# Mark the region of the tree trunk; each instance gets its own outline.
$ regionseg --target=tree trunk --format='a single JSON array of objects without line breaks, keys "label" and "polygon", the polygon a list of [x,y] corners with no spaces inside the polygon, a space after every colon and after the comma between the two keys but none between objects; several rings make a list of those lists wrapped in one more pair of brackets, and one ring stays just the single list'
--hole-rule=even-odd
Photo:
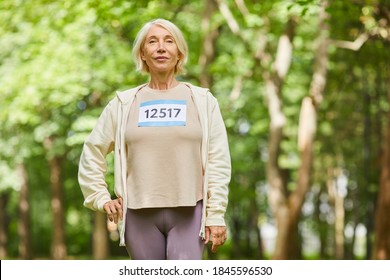
[{"label": "tree trunk", "polygon": [[329,227],[327,223],[324,218],[324,216],[321,212],[320,208],[322,203],[320,198],[323,192],[322,190],[318,192],[316,202],[316,211],[315,215],[316,219],[316,224],[318,224],[318,231],[320,243],[319,255],[319,259],[324,260],[324,259],[328,259],[328,254],[326,249],[328,246]]},{"label": "tree trunk", "polygon": [[96,211],[94,216],[94,220],[93,241],[93,258],[96,260],[101,260],[108,259],[109,255],[109,241],[107,227],[107,218],[105,213],[100,212]]},{"label": "tree trunk", "polygon": [[[53,214],[53,231],[51,249],[51,255],[52,259],[57,260],[61,260],[66,259],[67,255],[66,242],[65,244],[64,214],[63,197],[63,193],[62,170],[63,158],[58,156],[52,155],[54,156],[48,156],[48,160],[50,173],[50,182],[52,194],[51,203]],[[44,142],[44,146],[47,154],[53,153],[53,149],[54,141],[56,141],[51,138],[46,138]]]},{"label": "tree trunk", "polygon": [[286,251],[287,241],[290,236],[289,211],[287,203],[287,198],[286,183],[283,177],[278,161],[283,134],[283,129],[287,120],[282,110],[282,99],[281,94],[283,82],[291,64],[293,47],[292,42],[296,24],[294,20],[289,20],[287,26],[285,33],[280,37],[278,47],[277,53],[274,64],[274,73],[264,73],[266,97],[267,99],[270,118],[270,127],[268,145],[269,153],[269,157],[267,165],[267,178],[270,185],[269,198],[271,209],[276,220],[277,230],[277,234],[274,254],[273,259],[284,259],[288,258]]},{"label": "tree trunk", "polygon": [[2,260],[6,259],[8,255],[7,251],[8,239],[8,230],[7,232],[8,227],[9,219],[7,216],[6,208],[8,204],[9,197],[9,193],[7,192],[3,192],[1,193],[0,194],[0,209],[2,209],[0,212],[0,259]]},{"label": "tree trunk", "polygon": [[215,56],[215,46],[216,40],[219,34],[218,26],[213,27],[211,23],[211,19],[214,13],[217,8],[216,3],[212,1],[207,0],[203,2],[205,6],[204,11],[202,18],[202,23],[201,25],[203,37],[202,51],[201,51],[198,63],[200,67],[200,86],[207,88],[211,88],[213,82],[212,77],[209,72],[208,68]]},{"label": "tree trunk", "polygon": [[345,218],[344,220],[345,215],[344,210],[344,198],[339,194],[338,187],[336,183],[336,179],[338,175],[339,171],[332,169],[328,170],[328,174],[327,187],[330,201],[334,208],[335,222],[334,238],[335,242],[335,258],[339,260],[344,259],[344,230]]},{"label": "tree trunk", "polygon": [[20,187],[19,208],[18,231],[20,241],[19,244],[19,255],[21,259],[32,259],[33,255],[32,252],[31,233],[30,210],[29,198],[28,175],[24,163],[17,164],[17,172],[20,179]]},{"label": "tree trunk", "polygon": [[256,204],[256,197],[255,194],[252,198],[252,202],[251,203],[252,207],[251,213],[252,211],[250,223],[251,232],[253,232],[255,236],[255,241],[258,249],[255,252],[255,256],[253,256],[257,259],[264,259],[264,250],[263,245],[262,238],[259,226],[259,215],[258,208]]},{"label": "tree trunk", "polygon": [[58,260],[66,259],[67,253],[65,242],[64,216],[63,197],[62,193],[63,191],[63,187],[61,175],[62,169],[62,159],[58,157],[54,157],[53,159],[49,160],[50,170],[50,179],[52,190],[52,198],[51,202],[53,213],[53,229],[52,252],[52,258]]},{"label": "tree trunk", "polygon": [[[234,258],[241,259],[241,255],[240,236],[240,230],[242,221],[241,220],[240,216],[238,214],[237,216],[233,214],[231,220],[232,220],[231,225],[232,238],[231,236],[232,244],[232,253],[233,253],[231,257]],[[230,209],[234,209],[231,204]]]},{"label": "tree trunk", "polygon": [[[377,207],[375,219],[375,235],[374,251],[373,258],[376,259],[383,260],[390,259],[390,219],[389,215],[390,211],[390,112],[388,112],[386,137],[383,142],[382,162],[381,167],[380,188],[377,200]],[[387,88],[388,94],[388,99],[390,103],[390,69],[388,75],[388,84]]]},{"label": "tree trunk", "polygon": [[[312,167],[314,138],[317,130],[317,109],[322,100],[322,96],[325,86],[328,61],[328,27],[326,22],[328,15],[326,12],[327,0],[322,0],[321,5],[322,9],[320,14],[319,23],[319,27],[320,33],[318,39],[319,44],[315,56],[315,61],[312,81],[310,87],[309,96],[303,99],[300,113],[298,133],[298,149],[300,153],[301,163],[298,172],[297,187],[288,197],[286,187],[278,165],[278,152],[281,141],[283,127],[285,122],[281,109],[280,91],[283,79],[279,78],[269,86],[270,89],[274,88],[274,93],[270,96],[274,101],[274,108],[270,107],[271,122],[270,143],[269,141],[270,153],[270,166],[267,174],[270,179],[271,190],[270,197],[276,216],[278,233],[275,246],[274,259],[293,259],[300,258],[299,235],[297,231],[302,207],[306,194],[310,187],[310,175]],[[289,49],[285,47],[285,51],[278,47],[278,53],[282,50],[284,60],[280,60],[276,59],[276,71],[279,77],[286,75],[288,68],[283,69],[284,65],[290,65],[291,59],[292,45]],[[290,39],[289,43],[291,45],[294,27],[291,25],[284,40]],[[278,126],[272,124],[272,119],[280,120]],[[285,46],[289,46],[286,41]]]}]

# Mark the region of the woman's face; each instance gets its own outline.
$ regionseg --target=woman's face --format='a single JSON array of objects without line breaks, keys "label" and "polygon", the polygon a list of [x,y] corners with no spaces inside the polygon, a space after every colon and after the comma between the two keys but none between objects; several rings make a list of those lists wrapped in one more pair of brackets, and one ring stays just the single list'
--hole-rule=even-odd
[{"label": "woman's face", "polygon": [[149,67],[149,70],[152,75],[155,73],[167,73],[175,71],[175,67],[180,57],[179,53],[178,48],[174,39],[170,32],[158,25],[153,25],[150,29],[146,37],[143,47],[141,51],[141,57]]}]

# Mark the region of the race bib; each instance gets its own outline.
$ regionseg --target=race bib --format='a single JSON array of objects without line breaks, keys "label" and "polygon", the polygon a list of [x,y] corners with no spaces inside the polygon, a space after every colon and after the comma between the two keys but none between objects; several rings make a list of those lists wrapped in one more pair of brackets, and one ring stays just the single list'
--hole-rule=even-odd
[{"label": "race bib", "polygon": [[186,100],[155,100],[151,101],[144,102],[140,104],[138,125],[139,127],[174,126],[186,126]]}]

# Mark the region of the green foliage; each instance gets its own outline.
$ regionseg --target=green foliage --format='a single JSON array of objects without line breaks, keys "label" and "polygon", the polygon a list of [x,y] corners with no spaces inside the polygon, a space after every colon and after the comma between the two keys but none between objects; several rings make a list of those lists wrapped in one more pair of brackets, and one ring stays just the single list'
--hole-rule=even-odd
[{"label": "green foliage", "polygon": [[[8,228],[10,257],[18,257],[17,211],[20,183],[14,167],[22,161],[28,168],[28,181],[30,196],[34,257],[49,258],[52,224],[48,159],[58,156],[65,159],[63,170],[66,235],[69,255],[79,258],[91,253],[92,214],[82,206],[83,199],[77,181],[77,166],[83,142],[93,127],[103,108],[118,90],[126,89],[147,81],[148,77],[135,72],[131,56],[131,49],[136,33],[145,22],[160,17],[173,20],[183,31],[190,50],[188,73],[180,78],[198,84],[200,71],[198,62],[203,43],[201,29],[205,1],[161,0],[139,1],[116,0],[110,1],[89,0],[45,1],[1,0],[0,7],[0,192],[12,194],[5,209],[11,221]],[[288,185],[292,191],[296,188],[295,180],[300,161],[297,146],[298,119],[302,100],[308,93],[313,71],[313,59],[316,46],[319,0],[288,1],[284,0],[267,1],[245,1],[247,13],[237,7],[238,1],[225,1],[240,27],[240,37],[233,34],[220,11],[216,10],[211,19],[211,26],[220,26],[215,48],[215,56],[208,70],[213,79],[211,91],[218,98],[228,131],[233,169],[227,217],[230,232],[233,237],[221,254],[221,258],[260,258],[259,250],[256,238],[260,224],[273,222],[268,205],[268,186],[266,182],[267,144],[269,124],[268,110],[264,98],[264,82],[262,74],[270,69],[270,61],[257,61],[256,53],[263,44],[272,62],[279,38],[289,17],[296,17],[297,23],[292,64],[282,90],[283,108],[287,121],[281,148],[280,165],[288,175]],[[327,171],[332,168],[342,169],[348,176],[348,193],[346,197],[346,220],[355,226],[372,218],[375,197],[378,189],[381,146],[386,113],[389,109],[386,84],[389,56],[389,41],[375,1],[332,1],[329,10],[330,39],[353,41],[364,31],[372,37],[358,52],[331,47],[327,87],[319,111],[312,179],[315,188],[308,195],[308,203],[316,210],[303,215],[302,224],[318,237],[327,236],[329,240],[322,245],[332,247],[333,222],[329,217],[331,211],[321,212],[319,205],[323,203],[333,208],[326,194]],[[108,167],[107,181],[112,191],[113,183],[113,155],[107,157]],[[241,84],[239,97],[230,94],[240,78]],[[116,252],[120,257],[122,253],[118,248]],[[320,258],[333,258],[330,254]],[[54,143],[48,147],[48,140]]]}]

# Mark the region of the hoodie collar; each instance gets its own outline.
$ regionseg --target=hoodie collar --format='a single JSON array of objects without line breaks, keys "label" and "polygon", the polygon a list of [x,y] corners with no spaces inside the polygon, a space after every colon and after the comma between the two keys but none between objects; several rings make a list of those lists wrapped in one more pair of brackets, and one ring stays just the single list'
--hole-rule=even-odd
[{"label": "hoodie collar", "polygon": [[142,88],[148,84],[143,84],[134,88],[123,91],[116,91],[116,94],[119,100],[122,104],[124,104],[128,103],[137,92]]},{"label": "hoodie collar", "polygon": [[[124,91],[116,91],[116,94],[119,100],[122,104],[125,104],[132,100],[132,97],[140,90],[148,84],[146,83],[144,84],[142,84],[134,88],[129,89]],[[184,84],[189,87],[192,92],[193,90],[192,86],[191,84],[186,82],[181,82]]]}]

